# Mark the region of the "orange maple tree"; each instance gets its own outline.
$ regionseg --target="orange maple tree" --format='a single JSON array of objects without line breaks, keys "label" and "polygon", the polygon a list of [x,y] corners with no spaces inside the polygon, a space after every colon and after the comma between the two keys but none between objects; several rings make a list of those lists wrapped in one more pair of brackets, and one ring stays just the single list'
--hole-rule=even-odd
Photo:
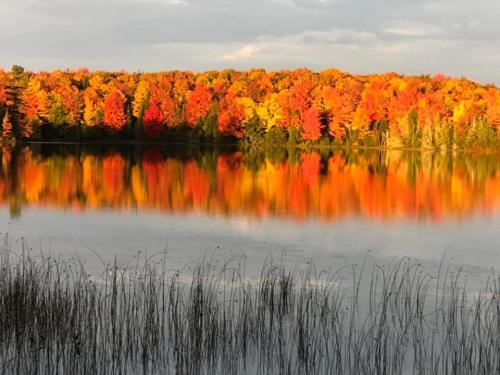
[{"label": "orange maple tree", "polygon": [[120,91],[114,90],[109,93],[105,100],[104,107],[104,123],[111,129],[116,131],[122,129],[127,122],[127,116],[125,110],[125,105],[124,96]]},{"label": "orange maple tree", "polygon": [[235,95],[229,92],[221,101],[219,105],[218,122],[218,128],[221,133],[226,135],[230,135],[238,138],[242,138],[244,134],[242,126],[242,123],[245,117],[245,113],[244,108],[241,104],[237,102]]},{"label": "orange maple tree", "polygon": [[196,126],[198,120],[206,116],[210,110],[212,103],[212,96],[209,90],[206,86],[202,85],[197,85],[193,91],[187,96],[187,99],[185,113],[185,117],[188,124],[192,127]]},{"label": "orange maple tree", "polygon": [[305,111],[304,116],[301,135],[302,139],[312,141],[318,141],[321,137],[321,131],[320,112],[316,107],[312,107]]}]

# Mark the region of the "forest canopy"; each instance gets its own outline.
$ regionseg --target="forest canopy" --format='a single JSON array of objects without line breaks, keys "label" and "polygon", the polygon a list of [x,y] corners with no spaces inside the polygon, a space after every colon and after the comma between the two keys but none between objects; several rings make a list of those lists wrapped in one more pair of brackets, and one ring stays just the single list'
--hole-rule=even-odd
[{"label": "forest canopy", "polygon": [[256,69],[245,71],[226,70],[201,72],[175,71],[154,73],[92,72],[86,69],[45,72],[31,72],[15,65],[10,71],[0,70],[0,116],[1,134],[4,139],[35,140],[118,140],[122,139],[163,141],[194,139],[202,141],[239,140],[249,146],[305,144],[445,148],[496,147],[500,142],[500,90],[493,85],[484,85],[462,78],[449,78],[442,75],[405,76],[394,73],[367,75],[355,75],[333,69],[316,72],[306,69],[271,71]]}]

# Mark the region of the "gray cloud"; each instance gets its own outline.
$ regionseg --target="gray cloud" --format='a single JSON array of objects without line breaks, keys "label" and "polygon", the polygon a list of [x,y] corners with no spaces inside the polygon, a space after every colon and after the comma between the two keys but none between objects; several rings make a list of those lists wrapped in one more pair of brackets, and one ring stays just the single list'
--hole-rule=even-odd
[{"label": "gray cloud", "polygon": [[93,69],[157,70],[162,69],[217,69],[230,66],[243,69],[256,66],[272,69],[290,68],[307,65],[315,70],[332,66],[355,72],[396,71],[415,74],[441,72],[500,84],[500,42],[496,40],[500,32],[497,16],[500,12],[500,2],[493,0],[354,0],[51,0],[4,0],[0,5],[0,43],[2,47],[0,66],[8,67],[16,62],[34,70],[86,66]]}]

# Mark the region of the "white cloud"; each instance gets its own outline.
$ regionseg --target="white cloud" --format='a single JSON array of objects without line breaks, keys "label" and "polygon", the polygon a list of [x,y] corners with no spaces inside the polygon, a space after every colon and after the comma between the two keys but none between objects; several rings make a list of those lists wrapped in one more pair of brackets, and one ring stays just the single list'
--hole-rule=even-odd
[{"label": "white cloud", "polygon": [[442,36],[446,34],[446,30],[442,27],[438,25],[413,22],[409,21],[400,21],[384,29],[385,34],[391,34],[396,36],[405,37],[421,37]]},{"label": "white cloud", "polygon": [[166,3],[170,5],[186,5],[189,3],[185,0],[166,0]]},{"label": "white cloud", "polygon": [[262,48],[263,47],[255,44],[249,44],[237,49],[232,52],[226,53],[222,56],[226,60],[245,60],[253,58],[261,51]]}]

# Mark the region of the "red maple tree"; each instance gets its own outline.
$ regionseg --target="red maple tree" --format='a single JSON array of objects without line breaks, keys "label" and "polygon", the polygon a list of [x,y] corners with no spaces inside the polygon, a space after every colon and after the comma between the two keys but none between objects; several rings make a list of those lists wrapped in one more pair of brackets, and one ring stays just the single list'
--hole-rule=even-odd
[{"label": "red maple tree", "polygon": [[143,120],[144,134],[150,138],[154,138],[158,136],[162,133],[164,126],[164,116],[162,110],[161,112],[160,103],[154,98],[152,98],[149,103],[148,107],[144,114]]}]

